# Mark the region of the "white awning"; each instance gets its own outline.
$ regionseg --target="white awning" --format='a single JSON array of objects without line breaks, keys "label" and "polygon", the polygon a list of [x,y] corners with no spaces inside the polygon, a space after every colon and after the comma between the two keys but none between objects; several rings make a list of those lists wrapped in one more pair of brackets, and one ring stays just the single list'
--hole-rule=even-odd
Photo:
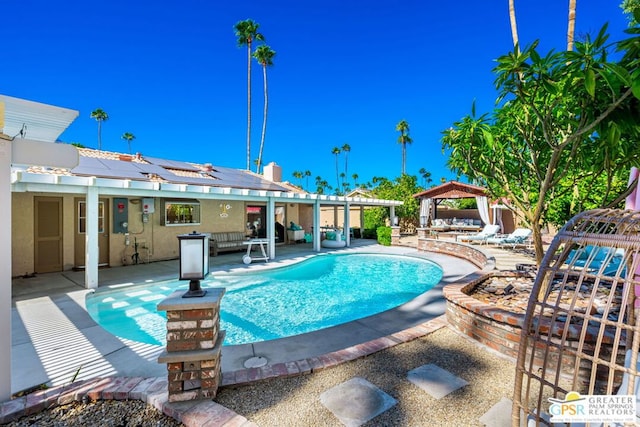
[{"label": "white awning", "polygon": [[37,141],[54,142],[79,115],[78,111],[12,97],[0,94],[0,103],[4,103],[4,129],[0,129],[0,132],[11,137],[26,138]]}]

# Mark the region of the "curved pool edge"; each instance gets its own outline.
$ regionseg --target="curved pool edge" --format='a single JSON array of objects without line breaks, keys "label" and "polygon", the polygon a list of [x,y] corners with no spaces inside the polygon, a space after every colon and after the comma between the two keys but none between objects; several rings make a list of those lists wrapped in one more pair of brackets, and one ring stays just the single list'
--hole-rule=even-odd
[{"label": "curved pool edge", "polygon": [[[278,365],[277,371],[284,375],[292,375],[287,369],[285,373],[283,366],[289,366],[289,370],[307,372],[306,365],[318,358],[333,366],[337,352],[341,361],[345,351],[352,356],[351,360],[423,336],[433,330],[429,323],[445,315],[446,301],[442,291],[444,286],[463,281],[479,272],[474,264],[449,255],[419,252],[409,248],[393,249],[393,254],[416,257],[426,259],[439,265],[445,272],[439,283],[422,294],[401,305],[373,315],[331,327],[289,337],[246,344],[226,346],[222,347],[222,359],[223,383],[227,385],[244,383],[274,377],[273,368]],[[243,362],[255,356],[263,357],[268,361],[267,365],[261,368],[245,368]],[[359,345],[369,349],[368,353],[363,353]],[[400,340],[403,336],[412,338]],[[377,341],[382,339],[383,346]]]}]

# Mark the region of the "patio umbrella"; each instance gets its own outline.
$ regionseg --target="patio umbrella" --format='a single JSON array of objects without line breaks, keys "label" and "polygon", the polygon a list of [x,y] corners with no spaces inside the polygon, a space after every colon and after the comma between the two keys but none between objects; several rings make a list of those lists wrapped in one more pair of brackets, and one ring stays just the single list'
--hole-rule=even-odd
[{"label": "patio umbrella", "polygon": [[426,227],[428,223],[430,215],[431,210],[432,200],[431,198],[423,198],[421,199],[420,208],[420,226],[422,227]]}]

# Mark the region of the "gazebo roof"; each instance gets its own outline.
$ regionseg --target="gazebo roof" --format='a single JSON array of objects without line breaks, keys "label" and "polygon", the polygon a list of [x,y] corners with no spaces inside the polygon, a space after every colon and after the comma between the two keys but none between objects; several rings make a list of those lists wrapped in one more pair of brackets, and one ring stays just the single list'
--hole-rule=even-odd
[{"label": "gazebo roof", "polygon": [[469,184],[467,184],[455,181],[451,181],[441,185],[413,195],[413,197],[421,199],[425,198],[438,199],[448,199],[469,198],[473,198],[477,196],[486,196],[487,194],[485,188]]}]

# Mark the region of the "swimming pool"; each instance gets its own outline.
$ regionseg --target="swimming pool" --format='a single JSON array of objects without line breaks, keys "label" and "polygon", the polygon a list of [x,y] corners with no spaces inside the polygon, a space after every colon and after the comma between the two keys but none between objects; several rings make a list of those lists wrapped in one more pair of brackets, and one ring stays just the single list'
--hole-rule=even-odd
[{"label": "swimming pool", "polygon": [[[352,254],[340,255],[328,254],[314,257],[291,266],[251,273],[211,275],[202,283],[202,287],[225,287],[226,291],[221,303],[221,329],[227,330],[224,345],[233,345],[287,337],[333,326],[382,312],[400,305],[429,290],[441,280],[443,272],[437,264],[423,259],[403,256],[371,254]],[[188,289],[188,282],[169,281],[150,285],[131,286],[117,291],[99,291],[87,295],[86,303],[87,311],[97,323],[116,336],[150,344],[165,345],[166,327],[165,313],[156,311],[157,304],[177,289]]]}]

